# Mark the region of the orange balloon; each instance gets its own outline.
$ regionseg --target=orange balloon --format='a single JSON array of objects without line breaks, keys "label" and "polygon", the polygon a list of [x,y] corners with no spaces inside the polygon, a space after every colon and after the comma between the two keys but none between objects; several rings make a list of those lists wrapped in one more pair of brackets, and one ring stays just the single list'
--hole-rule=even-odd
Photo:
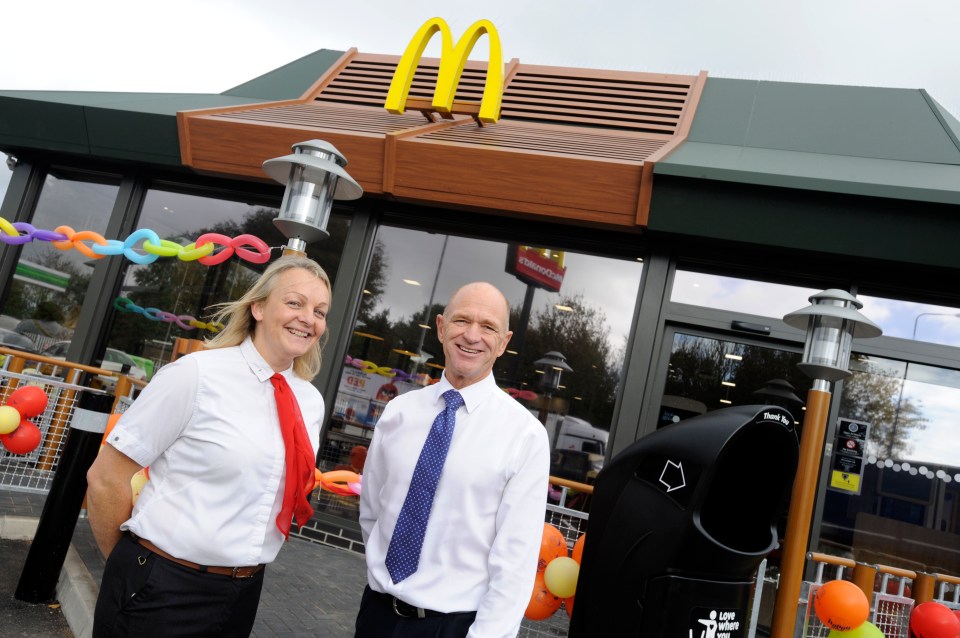
[{"label": "orange balloon", "polygon": [[568,617],[572,619],[574,604],[575,596],[571,596],[563,600],[563,604],[566,610]]},{"label": "orange balloon", "polygon": [[870,610],[869,600],[862,590],[851,582],[842,580],[832,580],[821,586],[814,595],[814,606],[816,614],[823,624],[837,631],[851,631],[867,621]]},{"label": "orange balloon", "polygon": [[575,544],[572,551],[571,557],[579,564],[581,563],[585,542],[585,534],[582,534],[578,539]]},{"label": "orange balloon", "polygon": [[545,522],[538,562],[537,571],[542,573],[549,562],[558,557],[567,556],[567,549],[566,540],[562,533],[553,525],[546,523]]},{"label": "orange balloon", "polygon": [[532,594],[527,607],[524,613],[524,617],[530,620],[543,620],[553,615],[560,607],[562,600],[549,592],[544,582],[544,575],[542,571],[537,573]]}]

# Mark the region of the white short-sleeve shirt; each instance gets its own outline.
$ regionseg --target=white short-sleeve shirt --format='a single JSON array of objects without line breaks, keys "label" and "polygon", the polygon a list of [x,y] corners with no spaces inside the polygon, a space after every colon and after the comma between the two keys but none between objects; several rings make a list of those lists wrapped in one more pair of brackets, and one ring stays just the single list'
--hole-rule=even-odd
[{"label": "white short-sleeve shirt", "polygon": [[[106,442],[142,466],[149,466],[149,480],[143,488],[131,516],[121,527],[149,540],[173,556],[205,565],[236,566],[273,562],[285,538],[274,522],[281,506],[286,457],[270,378],[274,373],[249,338],[239,346],[195,352],[161,368],[111,432]],[[297,397],[315,455],[325,405],[318,389],[289,369],[282,373]]]}]

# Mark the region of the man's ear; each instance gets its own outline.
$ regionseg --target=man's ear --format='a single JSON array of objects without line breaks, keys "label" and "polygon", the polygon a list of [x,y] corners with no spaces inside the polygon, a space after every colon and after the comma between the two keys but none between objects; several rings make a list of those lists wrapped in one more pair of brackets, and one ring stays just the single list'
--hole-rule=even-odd
[{"label": "man's ear", "polygon": [[505,334],[502,345],[499,350],[497,357],[501,356],[505,352],[508,345],[513,335],[513,332],[508,330]]},{"label": "man's ear", "polygon": [[442,344],[443,340],[444,324],[443,319],[443,315],[439,313],[436,317],[437,335],[438,339]]}]

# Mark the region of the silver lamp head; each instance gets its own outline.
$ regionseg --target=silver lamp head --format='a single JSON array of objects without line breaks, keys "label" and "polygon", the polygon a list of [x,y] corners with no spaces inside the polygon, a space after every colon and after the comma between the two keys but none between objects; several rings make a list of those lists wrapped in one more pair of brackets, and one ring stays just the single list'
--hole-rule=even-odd
[{"label": "silver lamp head", "polygon": [[783,321],[792,327],[807,331],[802,362],[797,366],[812,379],[835,381],[848,377],[850,373],[848,369],[853,338],[869,338],[882,335],[882,330],[858,311],[864,305],[848,292],[838,289],[829,289],[809,297],[812,305],[784,316]]},{"label": "silver lamp head", "polygon": [[331,144],[320,139],[293,144],[293,154],[266,160],[263,164],[263,171],[277,182],[287,184],[279,215],[274,221],[275,226],[289,239],[297,239],[308,242],[326,238],[329,234],[326,230],[334,200],[349,200],[361,197],[364,189],[343,169],[348,160]]}]

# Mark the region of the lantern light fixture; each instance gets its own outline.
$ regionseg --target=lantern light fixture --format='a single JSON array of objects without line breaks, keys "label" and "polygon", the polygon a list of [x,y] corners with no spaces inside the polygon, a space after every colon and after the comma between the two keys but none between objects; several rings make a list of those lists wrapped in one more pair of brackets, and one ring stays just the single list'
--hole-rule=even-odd
[{"label": "lantern light fixture", "polygon": [[783,317],[783,321],[792,327],[807,331],[802,361],[797,366],[812,379],[832,382],[846,378],[850,373],[848,368],[851,354],[853,338],[870,338],[880,336],[883,330],[858,311],[864,305],[848,292],[838,289],[829,289],[809,297],[810,306],[790,313]]},{"label": "lantern light fixture", "polygon": [[293,144],[293,154],[264,161],[262,166],[265,173],[277,182],[287,184],[278,217],[274,221],[274,225],[289,239],[287,249],[302,253],[307,243],[328,237],[327,227],[334,200],[349,200],[361,198],[364,189],[345,171],[347,160],[333,145],[325,141],[317,139]]}]

